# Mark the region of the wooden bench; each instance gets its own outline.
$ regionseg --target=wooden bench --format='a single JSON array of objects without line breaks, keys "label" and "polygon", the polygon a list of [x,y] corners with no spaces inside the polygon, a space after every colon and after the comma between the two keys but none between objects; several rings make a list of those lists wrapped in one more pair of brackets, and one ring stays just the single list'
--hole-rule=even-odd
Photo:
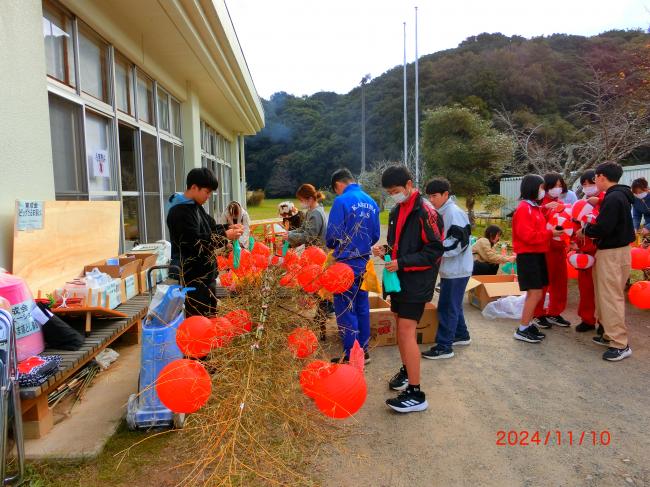
[{"label": "wooden bench", "polygon": [[48,395],[89,362],[100,352],[121,336],[128,343],[136,344],[140,343],[142,327],[142,321],[148,309],[149,299],[147,295],[138,295],[115,309],[126,314],[128,318],[93,320],[93,329],[85,338],[83,346],[77,351],[66,351],[47,348],[42,355],[60,355],[62,359],[59,370],[40,386],[20,389],[21,403],[21,410],[23,415],[24,437],[30,439],[39,438],[47,434],[53,428],[53,415],[48,405]]}]

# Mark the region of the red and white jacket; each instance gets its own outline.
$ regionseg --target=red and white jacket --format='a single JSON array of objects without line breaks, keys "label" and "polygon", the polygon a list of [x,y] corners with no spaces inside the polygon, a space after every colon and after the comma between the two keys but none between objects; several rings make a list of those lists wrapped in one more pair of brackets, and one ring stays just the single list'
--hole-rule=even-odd
[{"label": "red and white jacket", "polygon": [[552,232],[547,229],[547,221],[539,205],[533,202],[527,201],[521,201],[513,216],[512,223],[512,236],[513,250],[516,254],[533,253],[545,253],[549,251],[552,236]]}]

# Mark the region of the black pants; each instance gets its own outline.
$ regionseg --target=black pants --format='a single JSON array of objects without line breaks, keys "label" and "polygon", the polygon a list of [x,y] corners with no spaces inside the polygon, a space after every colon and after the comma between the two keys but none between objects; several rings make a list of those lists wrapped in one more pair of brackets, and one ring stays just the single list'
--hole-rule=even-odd
[{"label": "black pants", "polygon": [[215,281],[205,281],[197,279],[185,284],[189,287],[197,288],[193,291],[189,291],[186,296],[185,309],[186,317],[199,315],[200,316],[212,317],[216,315],[217,309],[216,286]]},{"label": "black pants", "polygon": [[496,275],[499,268],[499,264],[493,264],[484,262],[474,261],[474,265],[472,275]]}]

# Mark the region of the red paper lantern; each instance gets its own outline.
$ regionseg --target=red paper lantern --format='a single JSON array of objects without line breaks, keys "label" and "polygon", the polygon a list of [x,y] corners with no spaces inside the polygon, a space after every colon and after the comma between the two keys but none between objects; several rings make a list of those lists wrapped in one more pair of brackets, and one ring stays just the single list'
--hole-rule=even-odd
[{"label": "red paper lantern", "polygon": [[348,364],[336,364],[332,373],[326,377],[317,381],[314,388],[314,397],[317,408],[324,414],[329,417],[339,419],[346,418],[356,413],[363,405],[366,399],[367,393],[367,388],[365,378],[362,372]]},{"label": "red paper lantern", "polygon": [[219,279],[222,286],[226,288],[231,289],[235,287],[235,276],[232,271],[228,271],[220,274],[219,275]]},{"label": "red paper lantern", "polygon": [[274,255],[271,260],[271,265],[276,266],[280,265],[282,262],[282,257],[278,255]]},{"label": "red paper lantern", "polygon": [[642,270],[650,267],[650,252],[646,249],[635,247],[630,249],[631,255],[631,265],[632,269],[638,270]]},{"label": "red paper lantern", "polygon": [[576,220],[582,223],[593,223],[595,220],[598,212],[588,201],[583,199],[575,202],[571,208],[571,217]]},{"label": "red paper lantern", "polygon": [[315,264],[310,264],[300,270],[297,275],[297,280],[299,284],[306,292],[313,293],[317,292],[322,286],[319,280],[322,270],[320,266]]},{"label": "red paper lantern", "polygon": [[321,266],[324,264],[327,259],[327,254],[320,248],[316,246],[310,246],[305,249],[302,254],[302,260],[304,264],[313,264]]},{"label": "red paper lantern", "polygon": [[262,254],[253,254],[252,257],[253,264],[253,268],[254,268],[260,271],[266,269],[269,265],[269,261],[268,256],[266,256]]},{"label": "red paper lantern", "polygon": [[271,252],[270,248],[263,243],[261,242],[255,242],[255,243],[251,252],[254,255],[259,255],[263,256],[266,258],[270,257]]},{"label": "red paper lantern", "polygon": [[247,311],[242,309],[238,309],[230,312],[225,315],[225,318],[229,320],[232,325],[232,328],[235,334],[241,334],[252,331],[252,320],[250,315]]},{"label": "red paper lantern", "polygon": [[202,407],[210,397],[212,386],[210,377],[204,366],[198,361],[186,359],[178,359],[166,365],[161,371],[155,383],[156,392],[160,400],[167,408],[176,413],[193,413]]},{"label": "red paper lantern", "polygon": [[222,271],[230,268],[230,264],[229,263],[228,258],[227,258],[223,256],[217,256],[217,264],[218,270]]},{"label": "red paper lantern", "polygon": [[[252,266],[253,260],[252,262],[252,257],[251,253],[247,249],[241,248],[240,253],[239,266],[237,270],[249,270]],[[230,268],[234,269],[234,252],[231,252],[228,257],[228,263]]]},{"label": "red paper lantern", "polygon": [[185,319],[179,326],[176,332],[176,342],[179,348],[185,356],[196,358],[202,358],[206,356],[212,348],[217,335],[217,330],[213,322],[208,318],[201,316],[192,316]]},{"label": "red paper lantern", "polygon": [[320,281],[323,287],[328,291],[334,294],[340,294],[350,289],[354,282],[354,273],[351,267],[344,263],[339,263],[334,264],[327,268],[321,277]]},{"label": "red paper lantern", "polygon": [[594,257],[591,255],[583,253],[574,253],[567,258],[572,267],[576,269],[582,270],[590,268],[594,265],[595,261]]},{"label": "red paper lantern", "polygon": [[215,327],[215,337],[212,344],[214,348],[219,348],[227,346],[231,342],[233,337],[237,334],[233,325],[230,320],[224,317],[216,317],[211,319]]},{"label": "red paper lantern", "polygon": [[302,390],[305,395],[311,398],[315,398],[317,383],[321,380],[333,373],[335,368],[333,364],[320,360],[315,360],[304,367],[300,374],[300,385]]},{"label": "red paper lantern", "polygon": [[318,347],[318,340],[313,331],[305,328],[295,328],[288,336],[288,347],[297,358],[305,358],[312,354]]},{"label": "red paper lantern", "polygon": [[297,287],[298,285],[295,274],[292,272],[287,272],[285,275],[280,278],[279,283],[281,286],[290,288]]},{"label": "red paper lantern", "polygon": [[283,259],[282,267],[288,270],[298,267],[300,264],[300,257],[293,249],[289,249]]},{"label": "red paper lantern", "polygon": [[578,270],[572,266],[568,260],[567,261],[567,278],[570,279],[578,279],[579,275]]},{"label": "red paper lantern", "polygon": [[629,290],[628,295],[630,303],[638,308],[646,310],[650,308],[650,281],[638,281],[631,286]]},{"label": "red paper lantern", "polygon": [[[553,230],[558,227],[562,229],[563,235],[570,236],[573,234],[574,229],[574,225],[571,219],[571,215],[562,211],[561,213],[553,213],[551,214],[547,223],[547,230]],[[560,240],[563,238],[561,237],[552,237],[556,240]]]}]

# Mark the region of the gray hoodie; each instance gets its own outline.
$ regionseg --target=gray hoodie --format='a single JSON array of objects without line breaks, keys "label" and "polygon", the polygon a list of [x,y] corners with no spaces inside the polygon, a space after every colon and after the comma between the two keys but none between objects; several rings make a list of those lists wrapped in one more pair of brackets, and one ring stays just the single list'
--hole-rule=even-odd
[{"label": "gray hoodie", "polygon": [[327,226],[327,218],[322,205],[318,205],[316,208],[308,210],[301,227],[288,233],[288,239],[292,247],[296,247],[303,244],[308,245],[316,245],[321,247],[325,247],[325,238]]},{"label": "gray hoodie", "polygon": [[439,273],[440,277],[444,279],[452,279],[468,277],[472,275],[473,267],[473,259],[471,246],[469,244],[469,221],[467,215],[462,209],[458,207],[453,196],[437,211],[443,217],[445,239],[443,243],[445,251],[442,257]]}]

